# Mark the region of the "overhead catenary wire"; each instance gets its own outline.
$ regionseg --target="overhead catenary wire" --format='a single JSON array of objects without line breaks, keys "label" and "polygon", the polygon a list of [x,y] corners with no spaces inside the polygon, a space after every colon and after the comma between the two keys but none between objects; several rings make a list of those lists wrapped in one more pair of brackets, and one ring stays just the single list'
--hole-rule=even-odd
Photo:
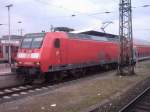
[{"label": "overhead catenary wire", "polygon": [[[55,7],[68,11],[70,11],[72,12],[72,14],[68,16],[58,16],[61,17],[70,17],[83,16],[87,16],[91,18],[98,19],[98,20],[101,18],[96,17],[92,17],[93,15],[102,14],[107,14],[112,12],[110,11],[101,11],[94,13],[82,13],[79,11],[71,11],[71,10],[71,9],[66,8],[62,6],[55,5],[51,3],[40,0],[34,0],[42,4],[46,5],[50,5],[54,7]],[[51,17],[54,18],[59,18],[57,17]]]},{"label": "overhead catenary wire", "polygon": [[[100,18],[94,16],[96,15],[111,14],[118,12],[118,10],[112,10],[114,11],[108,10],[104,10],[106,11],[95,11],[92,13],[82,13],[79,11],[72,11],[72,14],[68,16],[59,16],[62,17],[68,17],[83,16],[87,16],[98,19]],[[34,0],[42,4],[47,5],[51,5],[51,6],[59,8],[67,11],[71,11],[71,9],[65,7],[52,4],[52,3],[40,0]],[[146,5],[139,6],[135,6],[131,7],[134,9],[139,8],[146,8],[150,7],[150,5],[148,4],[144,4]],[[113,0],[114,2],[118,2],[119,4],[119,0]]]}]

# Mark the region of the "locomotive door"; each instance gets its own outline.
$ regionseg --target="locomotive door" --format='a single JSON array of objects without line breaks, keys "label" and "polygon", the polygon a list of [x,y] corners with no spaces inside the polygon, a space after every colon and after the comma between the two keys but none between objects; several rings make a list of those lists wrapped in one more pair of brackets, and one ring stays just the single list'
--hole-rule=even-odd
[{"label": "locomotive door", "polygon": [[55,56],[56,62],[58,65],[61,64],[61,50],[60,39],[56,38],[58,39],[55,39],[54,43],[55,51]]}]

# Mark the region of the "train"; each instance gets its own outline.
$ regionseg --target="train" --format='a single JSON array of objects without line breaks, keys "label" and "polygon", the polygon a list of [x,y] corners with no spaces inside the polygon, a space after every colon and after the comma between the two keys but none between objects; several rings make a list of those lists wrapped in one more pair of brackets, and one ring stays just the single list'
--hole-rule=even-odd
[{"label": "train", "polygon": [[[78,33],[60,32],[50,32],[36,33],[26,34],[22,42],[17,54],[15,66],[12,70],[19,74],[27,79],[35,79],[43,76],[45,79],[48,74],[53,77],[54,73],[62,72],[66,72],[69,74],[71,73],[76,75],[78,74],[73,72],[76,71],[83,71],[87,69],[85,68],[95,67],[93,66],[100,67],[117,66],[118,62],[118,58],[120,53],[120,49],[119,38],[117,35],[108,34],[95,31],[90,31]],[[150,46],[149,44],[145,45],[143,44],[134,43],[134,61],[135,63],[137,59],[141,59],[150,58]],[[57,77],[61,77],[60,73]]]},{"label": "train", "polygon": [[9,61],[9,46],[10,44],[11,54],[11,61],[14,62],[15,62],[15,58],[17,55],[18,49],[23,38],[23,36],[13,35],[10,36],[10,40],[11,38],[10,43],[9,45],[9,37],[7,34],[5,37],[4,35],[1,39],[0,37],[0,63],[8,63]]}]

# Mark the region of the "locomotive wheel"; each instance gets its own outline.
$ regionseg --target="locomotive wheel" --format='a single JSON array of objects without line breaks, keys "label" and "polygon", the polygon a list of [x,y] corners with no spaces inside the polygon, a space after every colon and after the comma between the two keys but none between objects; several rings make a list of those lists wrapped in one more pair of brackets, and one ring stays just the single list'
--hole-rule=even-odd
[{"label": "locomotive wheel", "polygon": [[88,70],[88,74],[95,73],[95,68],[93,67],[89,67]]},{"label": "locomotive wheel", "polygon": [[18,74],[16,78],[18,78],[16,79],[20,81],[20,83],[24,83],[31,84],[33,83],[33,78],[30,77],[26,75],[22,75]]},{"label": "locomotive wheel", "polygon": [[59,73],[58,76],[58,80],[61,81],[66,77],[68,77],[68,71],[63,71]]},{"label": "locomotive wheel", "polygon": [[49,83],[48,82],[62,81],[64,77],[63,76],[60,72],[55,72],[53,73],[46,73],[45,76],[45,82]]},{"label": "locomotive wheel", "polygon": [[105,67],[105,70],[110,70],[110,66],[109,65],[105,65],[104,69]]},{"label": "locomotive wheel", "polygon": [[82,70],[82,76],[85,76],[87,72],[87,71],[84,67]]},{"label": "locomotive wheel", "polygon": [[16,77],[19,82],[24,83],[25,83],[25,77],[19,74],[17,74],[17,77]]},{"label": "locomotive wheel", "polygon": [[77,73],[75,69],[69,71],[72,78],[73,77],[77,77],[76,74]]},{"label": "locomotive wheel", "polygon": [[43,73],[42,75],[41,75],[36,79],[35,79],[33,83],[36,84],[41,84],[45,82],[45,77]]},{"label": "locomotive wheel", "polygon": [[71,75],[76,78],[78,78],[82,76],[83,74],[82,75],[82,70],[80,69],[73,69],[75,70],[71,70]]},{"label": "locomotive wheel", "polygon": [[24,79],[24,83],[32,84],[34,80],[32,78],[26,77]]},{"label": "locomotive wheel", "polygon": [[77,77],[84,77],[86,74],[86,69],[84,68],[80,68],[82,69],[78,69],[76,75],[77,73]]},{"label": "locomotive wheel", "polygon": [[54,81],[54,77],[56,77],[54,75],[56,74],[53,73],[45,73],[45,82],[48,83]]},{"label": "locomotive wheel", "polygon": [[58,73],[56,76],[56,81],[62,82],[61,81],[63,80],[64,76],[64,74],[62,73]]}]

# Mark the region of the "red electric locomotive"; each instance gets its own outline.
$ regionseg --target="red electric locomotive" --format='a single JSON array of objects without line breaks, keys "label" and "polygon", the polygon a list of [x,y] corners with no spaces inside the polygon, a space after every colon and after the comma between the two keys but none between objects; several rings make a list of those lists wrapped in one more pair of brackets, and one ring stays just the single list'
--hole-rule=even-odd
[{"label": "red electric locomotive", "polygon": [[99,36],[94,35],[84,34],[77,34],[62,32],[50,32],[46,33],[27,34],[23,40],[18,52],[17,56],[16,61],[17,72],[23,74],[37,75],[46,73],[50,72],[63,71],[68,71],[74,69],[86,68],[87,67],[99,65],[116,64],[118,59],[119,53],[119,51],[118,36],[106,35]]}]

